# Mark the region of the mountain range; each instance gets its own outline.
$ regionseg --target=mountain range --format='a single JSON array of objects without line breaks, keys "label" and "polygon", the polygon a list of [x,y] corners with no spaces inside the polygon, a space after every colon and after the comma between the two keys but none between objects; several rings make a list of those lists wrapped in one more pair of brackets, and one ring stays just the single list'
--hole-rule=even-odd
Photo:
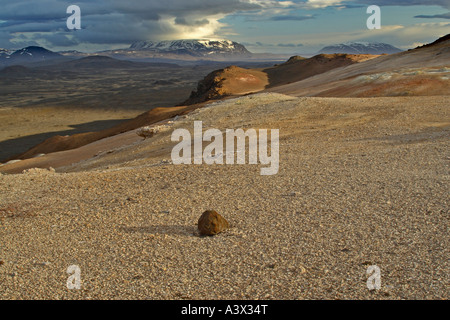
[{"label": "mountain range", "polygon": [[348,43],[337,44],[325,47],[320,50],[317,54],[332,54],[336,53],[357,54],[371,54],[375,55],[384,54],[391,54],[401,52],[402,50],[391,45],[390,44],[374,42],[346,42]]},{"label": "mountain range", "polygon": [[227,40],[175,40],[173,41],[163,41],[159,42],[147,41],[139,41],[132,44],[129,49],[134,50],[144,50],[169,53],[182,54],[186,54],[196,56],[223,55],[249,55],[251,54],[243,45],[233,41]]},{"label": "mountain range", "polygon": [[[244,45],[230,40],[210,40],[201,39],[197,40],[184,40],[162,41],[158,42],[150,41],[138,41],[131,44],[129,48],[103,51],[91,54],[74,51],[70,51],[54,52],[38,46],[30,46],[16,51],[12,51],[7,49],[0,49],[0,67],[4,67],[12,65],[44,64],[50,64],[55,61],[57,62],[77,59],[77,58],[100,55],[125,60],[160,62],[172,62],[173,60],[184,61],[217,61],[258,60],[285,61],[287,55],[259,54],[255,54],[248,51]],[[340,44],[325,47],[316,54],[332,54],[336,53],[359,54],[390,54],[400,52],[401,50],[391,45],[383,43],[354,42]]]}]

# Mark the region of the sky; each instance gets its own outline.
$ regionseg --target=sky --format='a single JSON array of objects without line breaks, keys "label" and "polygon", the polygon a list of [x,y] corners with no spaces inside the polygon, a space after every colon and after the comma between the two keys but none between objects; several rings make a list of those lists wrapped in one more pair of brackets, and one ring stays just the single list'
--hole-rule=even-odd
[{"label": "sky", "polygon": [[[244,44],[251,52],[262,53],[311,54],[328,45],[353,41],[384,42],[405,50],[430,42],[450,32],[450,0],[298,0],[284,1],[262,0],[80,0],[0,0],[0,48],[17,49],[32,45],[38,45],[54,51],[75,50],[89,52],[129,47],[132,42],[142,40],[207,39],[228,39]],[[68,30],[66,22],[71,15],[66,12],[70,5],[77,5],[81,11],[81,30]],[[369,5],[378,5],[381,11],[381,29],[367,29],[366,21],[371,15],[366,12]]]}]

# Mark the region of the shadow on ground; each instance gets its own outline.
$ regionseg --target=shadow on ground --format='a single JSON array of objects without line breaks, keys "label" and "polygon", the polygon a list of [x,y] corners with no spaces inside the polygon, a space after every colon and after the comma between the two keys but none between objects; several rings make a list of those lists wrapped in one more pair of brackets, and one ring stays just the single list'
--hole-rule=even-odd
[{"label": "shadow on ground", "polygon": [[10,160],[15,156],[21,154],[26,151],[49,138],[58,135],[62,136],[88,132],[99,131],[110,128],[129,119],[117,119],[113,120],[100,120],[69,126],[74,129],[59,131],[55,131],[44,133],[35,134],[7,140],[0,142],[0,162],[4,162],[8,159]]},{"label": "shadow on ground", "polygon": [[196,226],[176,225],[151,225],[153,226],[133,227],[121,227],[120,230],[129,233],[138,233],[159,234],[181,235],[184,236],[195,236]]}]

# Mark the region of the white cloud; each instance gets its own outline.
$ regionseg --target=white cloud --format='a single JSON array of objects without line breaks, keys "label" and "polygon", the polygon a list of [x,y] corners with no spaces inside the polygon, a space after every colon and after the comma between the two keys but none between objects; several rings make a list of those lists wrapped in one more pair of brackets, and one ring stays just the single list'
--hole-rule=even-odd
[{"label": "white cloud", "polygon": [[325,7],[341,5],[344,1],[342,0],[310,0],[305,3],[305,7],[310,8],[325,8]]},{"label": "white cloud", "polygon": [[220,38],[218,31],[227,26],[226,24],[220,22],[219,20],[225,17],[225,15],[214,15],[207,18],[208,22],[202,25],[189,25],[176,23],[176,18],[168,16],[166,17],[162,17],[158,22],[162,30],[166,31],[159,36],[154,34],[151,38],[157,40],[178,39],[188,39],[211,38]]}]

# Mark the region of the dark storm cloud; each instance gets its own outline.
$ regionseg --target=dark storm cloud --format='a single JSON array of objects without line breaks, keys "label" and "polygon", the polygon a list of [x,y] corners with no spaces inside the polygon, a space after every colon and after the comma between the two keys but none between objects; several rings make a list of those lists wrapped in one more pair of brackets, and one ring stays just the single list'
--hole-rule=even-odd
[{"label": "dark storm cloud", "polygon": [[[70,1],[64,0],[42,0],[38,1],[22,0],[9,1],[0,0],[0,29],[2,33],[0,40],[0,47],[10,47],[16,44],[26,42],[27,38],[31,43],[35,43],[40,38],[52,46],[70,46],[74,43],[107,44],[130,44],[132,41],[176,37],[179,32],[195,32],[196,28],[204,28],[200,31],[214,33],[219,25],[217,19],[228,14],[237,12],[260,9],[261,5],[245,0],[153,0],[99,0],[95,1],[85,0]],[[66,20],[70,14],[66,13],[67,6],[77,4],[81,9],[81,21],[82,29],[70,32],[66,27]],[[214,25],[209,17],[214,17]]]},{"label": "dark storm cloud", "polygon": [[446,19],[450,19],[450,12],[448,12],[448,13],[432,15],[419,15],[413,17],[415,18],[435,18]]},{"label": "dark storm cloud", "polygon": [[255,3],[251,3],[247,1],[239,0],[184,0],[167,0],[163,1],[159,0],[132,0],[130,1],[116,0],[111,1],[114,8],[120,12],[126,14],[130,14],[141,17],[147,17],[148,14],[157,13],[161,15],[169,15],[177,17],[202,16],[221,14],[227,14],[239,11],[256,10],[261,8],[261,6]]},{"label": "dark storm cloud", "polygon": [[50,43],[58,43],[58,45],[64,47],[75,46],[79,44],[80,43],[78,39],[69,37],[67,34],[62,33],[58,33],[42,34],[37,33],[33,35],[33,39],[34,38],[38,40],[44,39],[46,41]]},{"label": "dark storm cloud", "polygon": [[270,20],[275,21],[300,21],[312,19],[315,19],[316,16],[314,15],[282,15],[278,16],[274,16],[270,18]]},{"label": "dark storm cloud", "polygon": [[63,26],[65,26],[65,19],[55,20],[45,22],[23,21],[8,21],[5,23],[0,24],[1,29],[2,31],[17,32],[47,32],[62,31],[64,30]]},{"label": "dark storm cloud", "polygon": [[392,0],[357,0],[353,2],[369,5],[388,6],[411,6],[418,5],[429,6],[433,5],[440,6],[446,8],[450,8],[450,1],[448,0]]},{"label": "dark storm cloud", "polygon": [[44,21],[59,20],[57,19],[67,18],[66,10],[68,6],[75,4],[81,7],[83,15],[98,14],[106,14],[112,12],[112,9],[106,0],[94,1],[88,1],[84,0],[78,1],[56,0],[40,0],[38,1],[22,0],[9,1],[5,0],[0,0],[0,4],[1,8],[0,13],[0,20],[21,20]]}]

